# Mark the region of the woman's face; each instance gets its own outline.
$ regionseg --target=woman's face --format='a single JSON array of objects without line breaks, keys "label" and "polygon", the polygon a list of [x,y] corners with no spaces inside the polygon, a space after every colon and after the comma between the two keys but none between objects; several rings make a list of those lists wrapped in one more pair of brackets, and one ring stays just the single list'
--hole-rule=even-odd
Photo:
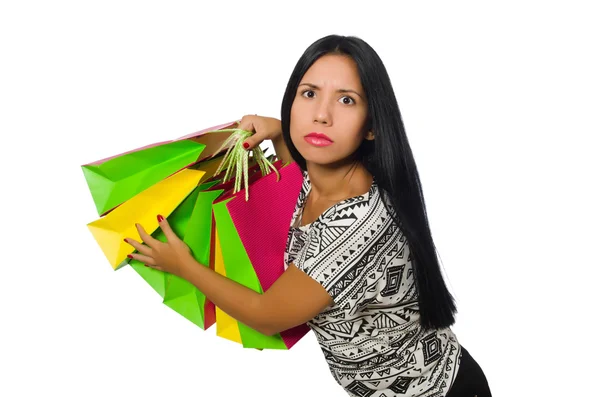
[{"label": "woman's face", "polygon": [[342,163],[353,155],[365,139],[372,139],[372,133],[365,131],[368,109],[366,99],[355,62],[350,57],[341,55],[325,55],[318,59],[307,71],[299,84],[291,110],[290,133],[293,144],[307,162],[322,165]]}]

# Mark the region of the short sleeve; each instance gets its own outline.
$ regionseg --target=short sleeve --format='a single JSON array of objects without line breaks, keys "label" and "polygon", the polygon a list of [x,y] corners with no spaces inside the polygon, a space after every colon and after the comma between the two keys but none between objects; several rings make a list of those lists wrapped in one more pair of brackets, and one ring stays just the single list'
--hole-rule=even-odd
[{"label": "short sleeve", "polygon": [[321,284],[333,299],[336,305],[343,306],[347,304],[351,298],[355,298],[362,285],[366,285],[366,278],[373,269],[373,256],[376,251],[376,246],[373,236],[377,235],[377,230],[382,221],[380,212],[381,208],[375,208],[370,203],[370,199],[365,195],[358,198],[346,200],[329,209],[311,225],[305,243],[295,259],[294,264],[309,276]]}]

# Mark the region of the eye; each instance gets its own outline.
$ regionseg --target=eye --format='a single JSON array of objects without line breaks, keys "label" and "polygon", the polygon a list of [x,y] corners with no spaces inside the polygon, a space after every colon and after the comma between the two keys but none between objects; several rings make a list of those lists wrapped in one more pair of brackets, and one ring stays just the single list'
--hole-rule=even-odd
[{"label": "eye", "polygon": [[348,105],[354,104],[355,103],[354,99],[348,96],[345,96],[340,99],[340,100],[343,104]]},{"label": "eye", "polygon": [[315,92],[312,90],[306,90],[302,92],[302,96],[309,98],[313,98],[315,96]]}]

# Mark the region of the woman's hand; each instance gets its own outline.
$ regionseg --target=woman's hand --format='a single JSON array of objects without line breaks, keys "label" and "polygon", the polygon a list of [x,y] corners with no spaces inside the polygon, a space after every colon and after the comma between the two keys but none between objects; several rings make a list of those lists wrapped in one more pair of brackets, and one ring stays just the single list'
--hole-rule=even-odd
[{"label": "woman's hand", "polygon": [[254,132],[254,135],[246,139],[244,146],[245,149],[250,150],[257,146],[266,139],[275,140],[282,138],[282,129],[280,120],[273,118],[254,115],[245,115],[240,121],[239,128],[248,131]]},{"label": "woman's hand", "polygon": [[190,248],[175,234],[166,220],[160,215],[158,215],[159,226],[164,233],[167,239],[166,244],[160,241],[147,234],[141,225],[136,224],[136,227],[142,240],[146,245],[144,245],[130,238],[126,238],[125,242],[133,246],[139,253],[128,255],[128,257],[139,261],[152,268],[182,277],[184,270],[184,266],[192,262],[193,257]]},{"label": "woman's hand", "polygon": [[255,115],[246,115],[241,120],[238,128],[255,133],[244,141],[244,147],[246,150],[250,150],[256,147],[266,139],[271,140],[274,148],[276,152],[277,158],[286,163],[293,161],[284,141],[282,133],[281,121],[275,118],[266,117]]}]

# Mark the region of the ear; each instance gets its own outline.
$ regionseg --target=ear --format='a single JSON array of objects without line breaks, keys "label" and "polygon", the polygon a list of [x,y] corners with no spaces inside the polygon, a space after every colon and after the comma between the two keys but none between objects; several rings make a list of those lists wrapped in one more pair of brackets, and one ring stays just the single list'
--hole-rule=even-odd
[{"label": "ear", "polygon": [[365,136],[365,139],[371,141],[375,139],[375,137],[373,131],[368,131]]}]

